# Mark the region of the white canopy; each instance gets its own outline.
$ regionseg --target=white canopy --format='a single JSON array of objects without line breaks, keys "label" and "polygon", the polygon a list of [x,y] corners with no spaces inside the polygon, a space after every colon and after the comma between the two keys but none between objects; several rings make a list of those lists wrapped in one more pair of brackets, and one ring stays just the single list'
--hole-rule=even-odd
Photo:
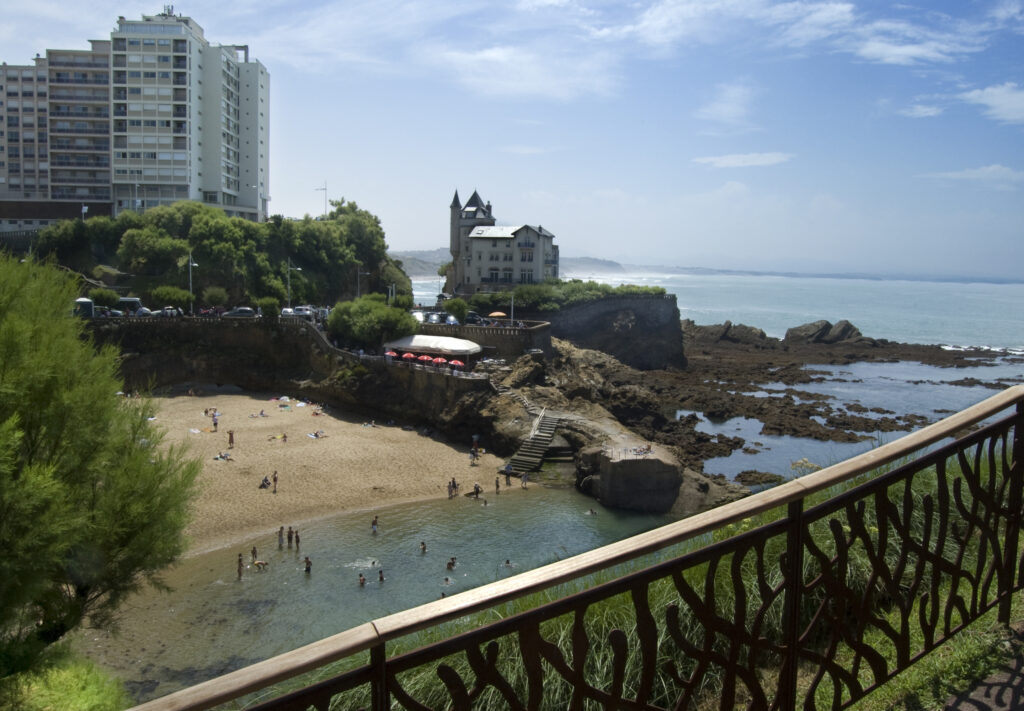
[{"label": "white canopy", "polygon": [[392,341],[384,344],[387,349],[411,351],[427,354],[436,354],[448,356],[467,356],[479,353],[483,350],[480,345],[468,340],[448,337],[421,334],[417,334]]}]

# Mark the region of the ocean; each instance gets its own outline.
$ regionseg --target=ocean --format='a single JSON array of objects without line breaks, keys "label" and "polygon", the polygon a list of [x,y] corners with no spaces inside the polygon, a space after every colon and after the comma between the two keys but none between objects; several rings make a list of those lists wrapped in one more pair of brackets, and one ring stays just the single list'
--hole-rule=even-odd
[{"label": "ocean", "polygon": [[[677,297],[681,317],[702,325],[730,322],[760,328],[769,336],[782,338],[788,328],[821,319],[834,322],[845,319],[857,326],[865,336],[909,343],[1024,350],[1024,283],[992,283],[710,273],[692,274],[668,273],[608,274],[571,274],[565,276],[615,285],[624,284],[659,286]],[[412,280],[416,303],[433,304],[440,287],[438,278]]]}]

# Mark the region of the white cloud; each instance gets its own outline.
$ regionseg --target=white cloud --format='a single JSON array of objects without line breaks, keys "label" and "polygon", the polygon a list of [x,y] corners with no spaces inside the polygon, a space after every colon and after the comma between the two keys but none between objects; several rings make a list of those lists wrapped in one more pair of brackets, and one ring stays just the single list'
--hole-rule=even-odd
[{"label": "white cloud", "polygon": [[895,111],[897,114],[911,118],[926,118],[938,116],[943,113],[943,109],[933,105],[915,104],[903,109]]},{"label": "white cloud", "polygon": [[994,164],[984,167],[926,174],[921,177],[972,182],[1003,190],[1010,189],[1020,183],[1024,182],[1024,171],[1017,170],[998,164]]},{"label": "white cloud", "polygon": [[960,94],[960,98],[967,102],[984,106],[986,115],[991,118],[1006,123],[1024,123],[1024,89],[1012,82],[1008,82],[1001,85],[971,91]]},{"label": "white cloud", "polygon": [[477,93],[488,96],[517,97],[542,97],[558,100],[569,100],[587,94],[608,95],[617,84],[617,68],[614,58],[604,53],[578,53],[550,51],[538,47],[507,45],[497,45],[481,49],[468,50],[445,47],[427,48],[420,58],[450,73],[458,81]]},{"label": "white cloud", "polygon": [[700,164],[709,165],[716,168],[728,168],[759,167],[777,165],[788,161],[792,158],[792,154],[779,152],[735,154],[694,158],[693,162]]},{"label": "white cloud", "polygon": [[721,84],[716,89],[716,95],[707,103],[697,109],[694,113],[695,118],[719,124],[732,129],[748,130],[753,127],[748,117],[755,92],[749,85],[741,83]]}]

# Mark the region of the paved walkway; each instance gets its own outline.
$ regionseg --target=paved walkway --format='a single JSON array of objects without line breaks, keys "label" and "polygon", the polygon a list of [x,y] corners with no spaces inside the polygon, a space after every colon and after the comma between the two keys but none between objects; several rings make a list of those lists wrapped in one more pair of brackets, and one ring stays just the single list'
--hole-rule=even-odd
[{"label": "paved walkway", "polygon": [[949,699],[943,707],[943,711],[1017,711],[1024,710],[1024,653],[1021,645],[1024,640],[1024,631],[1019,623],[1013,623],[1016,639],[1012,641],[1017,650],[1016,656],[1009,660],[988,678],[980,682],[972,689],[967,690]]}]

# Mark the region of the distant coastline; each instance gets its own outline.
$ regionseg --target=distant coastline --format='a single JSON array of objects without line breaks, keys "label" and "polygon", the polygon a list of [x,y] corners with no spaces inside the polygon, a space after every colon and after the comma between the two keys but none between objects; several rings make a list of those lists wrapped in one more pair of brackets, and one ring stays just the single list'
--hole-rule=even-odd
[{"label": "distant coastline", "polygon": [[[581,278],[640,275],[724,275],[762,277],[819,278],[876,281],[900,281],[946,283],[1024,284],[1024,278],[1018,279],[991,277],[971,277],[951,275],[891,273],[879,274],[859,272],[817,272],[741,270],[699,267],[625,264],[610,260],[590,257],[561,257],[560,262],[560,273],[567,278]],[[412,278],[436,277],[438,269],[450,259],[450,255],[446,249],[440,248],[433,250],[389,251],[389,256],[402,261],[407,274]]]}]

